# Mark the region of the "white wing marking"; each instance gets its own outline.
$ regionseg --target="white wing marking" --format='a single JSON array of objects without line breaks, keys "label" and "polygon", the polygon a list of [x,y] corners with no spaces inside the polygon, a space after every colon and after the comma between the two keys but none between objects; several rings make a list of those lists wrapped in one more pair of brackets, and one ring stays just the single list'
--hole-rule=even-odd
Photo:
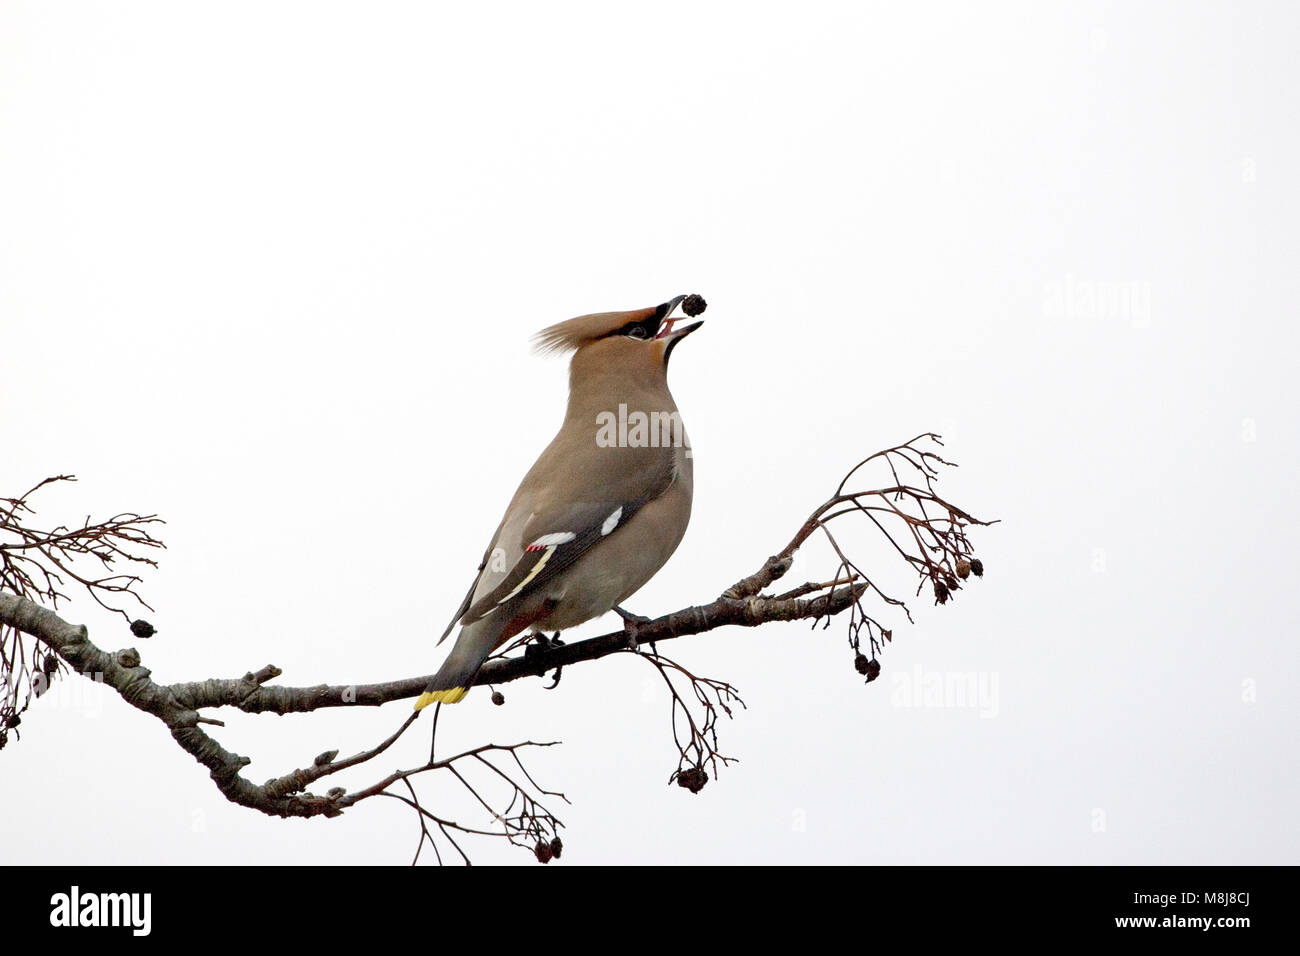
[{"label": "white wing marking", "polygon": [[519,585],[497,603],[502,604],[514,597],[541,571],[551,556],[556,551],[556,546],[550,546],[535,564]]},{"label": "white wing marking", "polygon": [[575,539],[578,536],[572,532],[565,531],[546,534],[538,538],[527,547],[531,550],[545,547],[562,545]]},{"label": "white wing marking", "polygon": [[602,525],[601,530],[602,537],[609,534],[618,526],[623,510],[622,505],[608,516]]}]

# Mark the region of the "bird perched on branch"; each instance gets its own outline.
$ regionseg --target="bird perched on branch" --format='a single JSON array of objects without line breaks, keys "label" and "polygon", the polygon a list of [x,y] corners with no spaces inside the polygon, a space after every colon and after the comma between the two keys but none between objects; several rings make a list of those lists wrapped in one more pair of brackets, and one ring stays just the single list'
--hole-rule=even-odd
[{"label": "bird perched on branch", "polygon": [[668,361],[679,342],[704,323],[698,321],[676,329],[678,306],[691,318],[705,311],[704,299],[694,294],[641,310],[584,315],[547,328],[534,338],[540,352],[574,352],[570,367],[569,401],[563,425],[522,481],[488,547],[473,584],[440,641],[459,623],[462,627],[452,651],[417,702],[416,711],[434,702],[455,703],[464,697],[483,663],[497,647],[526,630],[561,631],[613,610],[630,619],[619,605],[646,583],[672,555],[683,536],[690,517],[693,483],[691,451],[666,379]]}]

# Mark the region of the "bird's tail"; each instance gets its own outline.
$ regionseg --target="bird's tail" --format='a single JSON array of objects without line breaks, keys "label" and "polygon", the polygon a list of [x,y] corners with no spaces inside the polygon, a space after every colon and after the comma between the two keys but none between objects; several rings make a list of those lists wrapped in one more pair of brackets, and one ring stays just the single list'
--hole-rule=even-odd
[{"label": "bird's tail", "polygon": [[479,669],[497,644],[501,629],[500,623],[493,620],[499,615],[490,615],[462,628],[452,651],[430,682],[427,689],[416,701],[415,710],[419,711],[430,704],[438,702],[451,704],[456,703],[465,697]]}]

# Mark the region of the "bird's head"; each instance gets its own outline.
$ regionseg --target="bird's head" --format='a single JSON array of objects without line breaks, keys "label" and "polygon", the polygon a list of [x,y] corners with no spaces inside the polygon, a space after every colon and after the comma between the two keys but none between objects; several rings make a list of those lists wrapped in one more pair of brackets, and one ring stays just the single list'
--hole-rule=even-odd
[{"label": "bird's head", "polygon": [[628,311],[587,314],[559,323],[541,331],[534,337],[535,347],[542,352],[575,352],[573,363],[575,370],[581,367],[626,367],[663,371],[676,344],[703,325],[702,320],[678,327],[682,316],[674,314],[680,306],[687,317],[693,318],[703,312],[706,306],[702,297],[692,294],[678,296],[657,306]]}]

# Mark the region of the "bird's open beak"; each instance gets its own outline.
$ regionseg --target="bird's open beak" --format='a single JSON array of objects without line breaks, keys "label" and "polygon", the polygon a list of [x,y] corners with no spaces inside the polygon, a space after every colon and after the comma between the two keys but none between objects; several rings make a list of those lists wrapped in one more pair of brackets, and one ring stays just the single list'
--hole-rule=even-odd
[{"label": "bird's open beak", "polygon": [[688,296],[681,295],[672,299],[667,303],[663,322],[655,338],[660,339],[672,339],[677,340],[684,337],[697,329],[703,324],[702,320],[676,330],[673,329],[674,324],[681,320],[681,316],[672,316],[674,312]]}]

